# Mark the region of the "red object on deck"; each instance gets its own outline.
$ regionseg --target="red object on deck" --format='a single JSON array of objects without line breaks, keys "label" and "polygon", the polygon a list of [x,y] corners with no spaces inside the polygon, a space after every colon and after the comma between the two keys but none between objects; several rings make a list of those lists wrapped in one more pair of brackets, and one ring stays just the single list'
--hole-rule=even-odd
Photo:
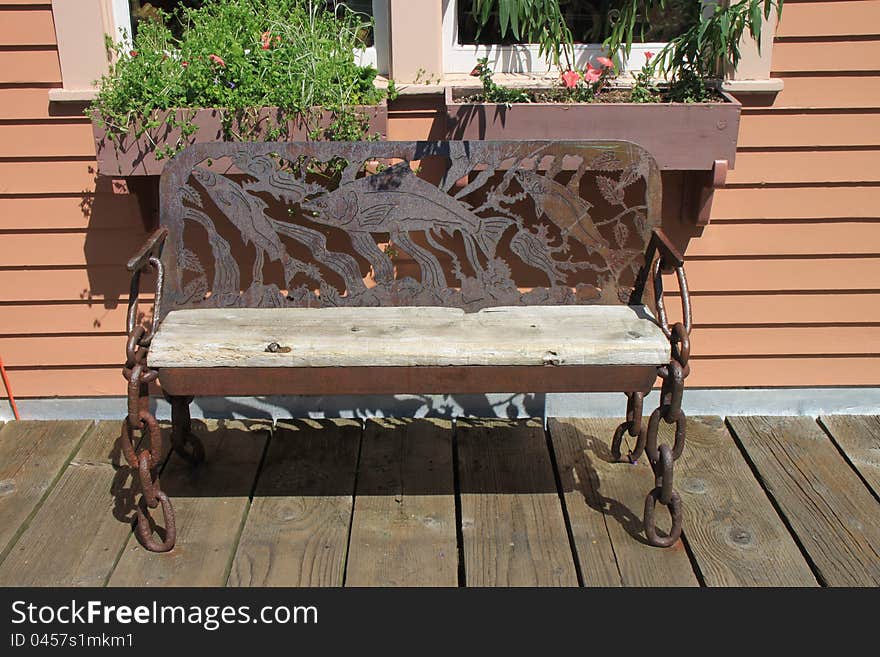
[{"label": "red object on deck", "polygon": [[6,371],[2,360],[2,356],[0,356],[0,376],[1,376],[8,395],[9,401],[12,408],[15,419],[20,420],[19,414],[13,394],[8,380]]}]

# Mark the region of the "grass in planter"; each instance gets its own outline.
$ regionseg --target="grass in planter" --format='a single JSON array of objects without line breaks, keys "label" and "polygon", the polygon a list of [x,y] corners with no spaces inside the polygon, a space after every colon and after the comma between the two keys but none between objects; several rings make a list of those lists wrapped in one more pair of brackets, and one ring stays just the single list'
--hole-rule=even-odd
[{"label": "grass in planter", "polygon": [[[352,106],[377,104],[387,94],[373,85],[377,70],[356,65],[353,52],[360,47],[370,20],[343,7],[333,12],[320,0],[206,0],[200,8],[182,8],[172,17],[160,12],[159,19],[141,22],[131,49],[109,43],[119,57],[109,73],[100,80],[98,95],[88,110],[114,139],[135,127],[136,136],[164,133],[169,128],[180,128],[182,134],[177,143],[161,146],[156,152],[157,157],[174,155],[197,129],[187,116],[181,122],[171,113],[165,118],[156,118],[165,110],[193,108],[220,108],[223,112],[223,127],[227,139],[281,139],[287,137],[287,119],[301,119],[309,126],[311,138],[357,140],[367,137],[367,119],[353,110]],[[276,106],[280,111],[269,126],[259,124],[256,109]],[[317,107],[332,111],[335,118],[329,126],[319,126]],[[181,36],[176,36],[169,27],[173,23]]]}]

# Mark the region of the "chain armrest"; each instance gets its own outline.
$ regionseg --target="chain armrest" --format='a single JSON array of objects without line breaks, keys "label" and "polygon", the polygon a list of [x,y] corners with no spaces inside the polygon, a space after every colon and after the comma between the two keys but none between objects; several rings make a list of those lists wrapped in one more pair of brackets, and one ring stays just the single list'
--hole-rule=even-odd
[{"label": "chain armrest", "polygon": [[152,233],[138,251],[127,263],[128,270],[132,272],[127,319],[127,332],[131,337],[137,325],[138,300],[140,288],[140,280],[143,270],[149,266],[155,267],[157,271],[157,284],[154,298],[153,329],[148,335],[142,337],[141,341],[147,346],[155,328],[161,305],[161,293],[164,275],[161,262],[159,258],[166,238],[168,234],[168,228],[163,226]]},{"label": "chain armrest", "polygon": [[683,267],[684,263],[684,257],[672,243],[661,228],[654,228],[652,237],[656,250],[659,251],[662,261],[661,265],[663,272],[668,274],[674,272],[676,268]]},{"label": "chain armrest", "polygon": [[127,266],[128,270],[132,272],[136,272],[149,264],[150,257],[158,257],[161,253],[162,247],[168,234],[168,228],[163,226],[152,233],[132,258],[128,261]]}]

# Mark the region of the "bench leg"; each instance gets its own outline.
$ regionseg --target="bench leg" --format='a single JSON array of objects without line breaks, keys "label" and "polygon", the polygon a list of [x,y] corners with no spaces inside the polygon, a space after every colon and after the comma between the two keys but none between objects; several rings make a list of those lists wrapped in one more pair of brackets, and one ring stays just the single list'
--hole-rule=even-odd
[{"label": "bench leg", "polygon": [[203,445],[199,438],[192,432],[190,407],[193,397],[177,396],[165,396],[171,405],[172,415],[172,429],[171,438],[172,448],[175,453],[192,465],[197,465],[203,461],[205,454]]}]

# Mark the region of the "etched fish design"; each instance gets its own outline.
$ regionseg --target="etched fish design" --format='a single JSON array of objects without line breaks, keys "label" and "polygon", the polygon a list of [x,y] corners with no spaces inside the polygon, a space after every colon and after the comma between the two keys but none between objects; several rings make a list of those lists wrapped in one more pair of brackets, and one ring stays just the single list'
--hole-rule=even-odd
[{"label": "etched fish design", "polygon": [[515,222],[505,217],[480,217],[473,213],[468,205],[451,197],[432,184],[415,175],[407,162],[402,162],[377,173],[340,186],[336,190],[301,204],[303,210],[314,213],[312,219],[316,222],[357,232],[391,233],[417,231],[442,231],[450,235],[457,231],[467,239],[472,239],[488,258],[493,257],[499,240],[506,229]]},{"label": "etched fish design", "polygon": [[594,225],[590,216],[591,204],[569,189],[553,180],[529,170],[517,170],[515,175],[520,185],[533,199],[538,217],[545,214],[550,221],[560,229],[563,234],[573,237],[589,248],[597,248],[603,252],[610,247],[609,243],[599,232]]}]

